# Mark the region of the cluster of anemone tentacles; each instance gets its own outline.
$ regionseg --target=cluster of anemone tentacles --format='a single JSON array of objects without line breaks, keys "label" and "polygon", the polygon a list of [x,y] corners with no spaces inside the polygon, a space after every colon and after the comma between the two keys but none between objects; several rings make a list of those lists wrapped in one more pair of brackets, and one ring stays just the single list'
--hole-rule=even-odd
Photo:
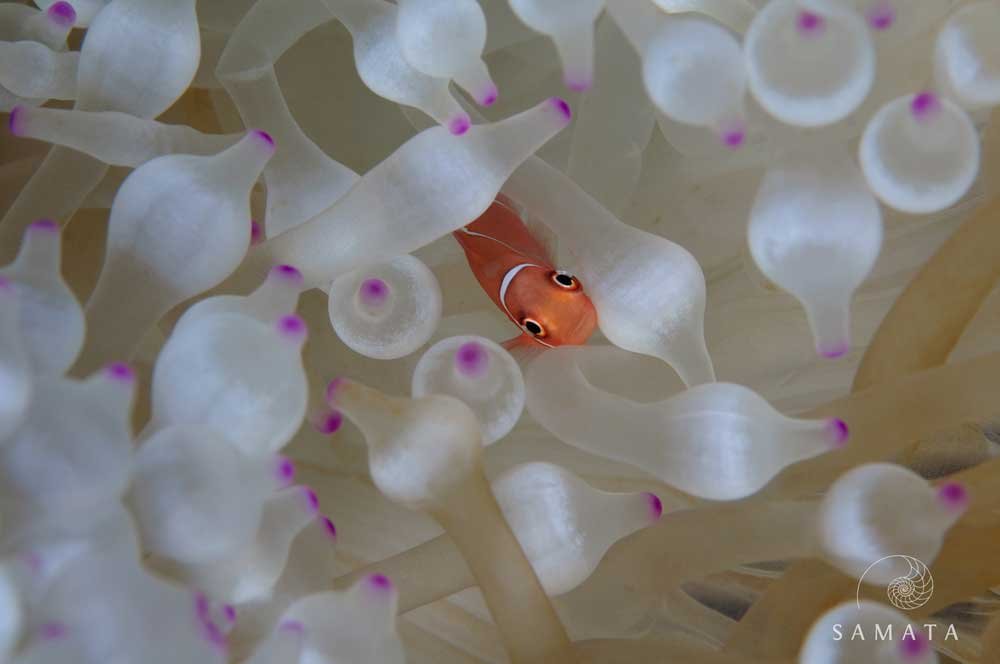
[{"label": "cluster of anemone tentacles", "polygon": [[[15,664],[395,664],[412,662],[830,664],[1000,661],[999,469],[996,442],[1000,256],[999,144],[990,117],[1000,100],[1000,3],[989,0],[38,0],[0,2],[0,106],[8,125],[0,147],[0,509],[0,661]],[[556,264],[578,278],[596,310],[599,329],[585,346],[507,349],[498,342],[518,332],[477,283],[452,234],[480,217],[503,194]]]}]

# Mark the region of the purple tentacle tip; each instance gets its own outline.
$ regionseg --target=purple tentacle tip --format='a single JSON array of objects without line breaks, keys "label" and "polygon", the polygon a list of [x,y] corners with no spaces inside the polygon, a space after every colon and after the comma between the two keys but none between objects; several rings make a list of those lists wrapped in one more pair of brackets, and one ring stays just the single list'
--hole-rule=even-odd
[{"label": "purple tentacle tip", "polygon": [[225,635],[214,622],[207,620],[202,623],[204,631],[204,638],[213,646],[222,652],[228,651],[228,641]]},{"label": "purple tentacle tip", "polygon": [[935,114],[940,108],[940,103],[937,97],[934,93],[927,91],[916,94],[913,98],[910,105],[912,114],[919,120],[927,119]]},{"label": "purple tentacle tip", "polygon": [[305,630],[304,624],[296,620],[289,620],[282,622],[279,626],[279,631],[286,633],[303,634]]},{"label": "purple tentacle tip", "polygon": [[66,635],[68,630],[64,624],[57,622],[48,622],[39,626],[38,631],[39,637],[44,640],[53,640],[61,638]]},{"label": "purple tentacle tip", "polygon": [[363,303],[370,306],[376,306],[384,304],[390,292],[389,285],[383,280],[379,278],[370,278],[363,281],[360,286],[358,293]]},{"label": "purple tentacle tip", "polygon": [[903,638],[899,641],[899,649],[901,656],[905,659],[916,659],[921,658],[929,652],[930,645],[927,639],[921,632],[913,631],[913,632],[904,634]]},{"label": "purple tentacle tip", "polygon": [[285,264],[281,265],[277,265],[271,269],[271,274],[275,275],[281,278],[296,282],[301,282],[303,278],[301,273],[298,269],[290,265]]},{"label": "purple tentacle tip", "polygon": [[662,501],[655,493],[646,493],[646,499],[649,506],[650,513],[653,520],[656,521],[661,518],[663,511]]},{"label": "purple tentacle tip", "polygon": [[459,347],[455,354],[455,365],[460,374],[470,378],[482,376],[488,368],[490,360],[489,352],[478,342],[473,341],[464,344]]},{"label": "purple tentacle tip", "polygon": [[938,496],[941,502],[948,508],[959,511],[963,511],[968,507],[969,501],[968,491],[963,484],[956,482],[949,482],[940,486],[938,490]]},{"label": "purple tentacle tip", "polygon": [[319,500],[317,495],[313,489],[307,486],[304,486],[300,488],[306,500],[307,508],[312,512],[318,512],[319,508]]},{"label": "purple tentacle tip", "polygon": [[211,607],[208,597],[203,593],[199,591],[194,594],[194,607],[196,616],[202,628],[203,637],[213,645],[223,651],[228,650],[228,644],[226,636],[212,620],[210,614]]},{"label": "purple tentacle tip", "polygon": [[339,411],[331,410],[322,413],[315,417],[312,423],[315,430],[322,434],[332,434],[339,430],[343,422],[343,416]]},{"label": "purple tentacle tip", "polygon": [[824,27],[824,20],[819,14],[804,10],[798,13],[797,22],[797,26],[800,32],[807,35],[815,35],[821,32]]},{"label": "purple tentacle tip", "polygon": [[850,347],[848,342],[842,342],[831,346],[819,347],[816,351],[823,357],[831,359],[839,358],[845,355],[848,351]]},{"label": "purple tentacle tip", "polygon": [[14,294],[14,289],[10,281],[5,277],[0,276],[0,293],[7,294]]},{"label": "purple tentacle tip", "polygon": [[731,130],[723,133],[722,138],[723,143],[727,148],[736,149],[742,147],[745,141],[745,131],[741,130]]},{"label": "purple tentacle tip", "polygon": [[346,383],[346,378],[338,377],[331,380],[328,384],[325,395],[328,402],[333,402],[336,398],[336,391]]},{"label": "purple tentacle tip", "polygon": [[64,1],[60,1],[51,5],[47,10],[47,14],[54,22],[63,27],[70,27],[75,24],[78,15],[70,3]]},{"label": "purple tentacle tip", "polygon": [[878,4],[869,11],[867,15],[869,24],[875,31],[883,31],[888,29],[895,23],[895,11],[893,6],[888,2],[884,2]]},{"label": "purple tentacle tip", "polygon": [[336,539],[337,535],[337,530],[333,522],[327,516],[322,516],[321,520],[325,529],[327,533],[331,538]]},{"label": "purple tentacle tip", "polygon": [[574,92],[584,92],[590,89],[592,85],[592,80],[589,78],[579,77],[581,78],[573,77],[567,77],[564,81],[564,83],[568,89]]},{"label": "purple tentacle tip", "polygon": [[850,436],[849,428],[847,424],[844,420],[837,418],[833,418],[827,421],[826,430],[835,447],[841,447],[846,443]]},{"label": "purple tentacle tip", "polygon": [[499,96],[498,88],[494,85],[491,85],[485,92],[479,102],[480,105],[485,106],[490,106],[496,102]]},{"label": "purple tentacle tip", "polygon": [[210,618],[209,614],[210,608],[209,600],[205,594],[199,591],[195,593],[195,612],[200,621],[208,621]]},{"label": "purple tentacle tip", "polygon": [[294,463],[289,458],[282,456],[277,456],[276,475],[282,486],[288,486],[293,483],[296,471]]},{"label": "purple tentacle tip", "polygon": [[59,231],[59,225],[54,220],[48,219],[40,219],[31,223],[28,227],[30,231],[40,231],[48,233],[54,233]]},{"label": "purple tentacle tip", "polygon": [[273,139],[267,132],[260,130],[251,130],[249,133],[263,144],[270,149],[274,149],[275,143]]},{"label": "purple tentacle tip", "polygon": [[114,362],[105,367],[104,372],[106,376],[114,380],[127,384],[131,384],[135,378],[134,370],[127,364],[123,362]]},{"label": "purple tentacle tip", "polygon": [[16,105],[11,109],[8,122],[9,132],[16,137],[22,135],[23,129],[23,114],[25,110],[25,107],[21,105]]},{"label": "purple tentacle tip", "polygon": [[570,121],[572,117],[572,111],[568,103],[564,99],[557,97],[551,97],[549,103],[558,111],[565,121]]},{"label": "purple tentacle tip", "polygon": [[237,620],[237,612],[235,608],[230,604],[225,604],[223,608],[223,614],[226,619],[230,624],[234,624]]},{"label": "purple tentacle tip", "polygon": [[255,220],[251,220],[251,231],[250,235],[251,241],[251,245],[255,245],[259,243],[263,238],[263,231],[260,224]]},{"label": "purple tentacle tip", "polygon": [[371,575],[367,578],[368,583],[374,588],[381,591],[387,591],[392,589],[393,585],[390,579],[384,575],[376,573]]},{"label": "purple tentacle tip", "polygon": [[462,135],[468,131],[471,126],[471,120],[467,115],[463,114],[450,120],[448,126],[449,131],[454,135]]},{"label": "purple tentacle tip", "polygon": [[285,264],[275,266],[271,269],[271,273],[281,278],[297,282],[301,282],[303,279],[301,272],[293,266]]},{"label": "purple tentacle tip", "polygon": [[304,338],[307,334],[307,326],[304,320],[297,315],[294,314],[281,317],[278,322],[278,329],[281,334],[296,340]]}]

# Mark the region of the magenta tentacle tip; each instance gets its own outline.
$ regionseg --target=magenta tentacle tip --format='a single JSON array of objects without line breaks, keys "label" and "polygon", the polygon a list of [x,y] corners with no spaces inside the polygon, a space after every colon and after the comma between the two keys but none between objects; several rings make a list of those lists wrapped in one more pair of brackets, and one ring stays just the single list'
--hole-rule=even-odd
[{"label": "magenta tentacle tip", "polygon": [[651,516],[653,521],[657,521],[662,517],[663,511],[663,507],[661,499],[654,493],[645,493]]},{"label": "magenta tentacle tip", "polygon": [[299,315],[291,314],[280,318],[277,325],[279,333],[291,339],[298,340],[304,339],[308,333],[308,329],[304,320]]},{"label": "magenta tentacle tip", "polygon": [[842,342],[835,345],[817,348],[817,351],[823,358],[834,359],[842,357],[849,351],[850,346],[848,342]]},{"label": "magenta tentacle tip", "polygon": [[883,31],[889,29],[895,23],[895,11],[892,5],[887,2],[879,4],[871,9],[867,15],[869,24],[875,31]]},{"label": "magenta tentacle tip", "polygon": [[115,362],[106,366],[103,373],[110,379],[129,385],[135,380],[135,372],[129,365],[123,362]]},{"label": "magenta tentacle tip", "polygon": [[316,415],[311,423],[316,431],[322,434],[332,434],[339,430],[343,422],[343,415],[338,411],[333,410]]},{"label": "magenta tentacle tip", "polygon": [[835,447],[839,448],[844,446],[850,437],[850,431],[846,422],[839,418],[832,418],[827,421],[826,430],[828,435]]},{"label": "magenta tentacle tip", "polygon": [[823,17],[813,12],[805,10],[799,12],[797,19],[797,26],[800,33],[811,36],[819,34],[824,28],[824,21]]},{"label": "magenta tentacle tip", "polygon": [[10,281],[5,277],[0,276],[0,293],[5,294],[12,294],[15,292],[13,287]]},{"label": "magenta tentacle tip", "polygon": [[319,498],[315,491],[310,487],[306,486],[302,486],[301,489],[306,502],[307,507],[309,511],[314,513],[319,511]]},{"label": "magenta tentacle tip", "polygon": [[271,274],[282,279],[292,281],[300,284],[303,280],[301,272],[293,266],[285,264],[274,266],[271,270]]},{"label": "magenta tentacle tip", "polygon": [[471,120],[468,115],[462,114],[450,120],[448,124],[448,128],[451,134],[456,135],[456,136],[465,134],[471,126]]},{"label": "magenta tentacle tip", "polygon": [[202,622],[204,638],[213,646],[221,652],[228,652],[228,641],[225,635],[214,622],[210,620],[206,620]]},{"label": "magenta tentacle tip", "polygon": [[745,139],[745,131],[741,130],[733,130],[724,132],[722,136],[722,141],[725,146],[731,149],[737,149],[743,146]]},{"label": "magenta tentacle tip", "polygon": [[328,384],[325,395],[328,402],[332,404],[336,399],[336,392],[345,384],[347,379],[340,377],[338,377],[331,380]]},{"label": "magenta tentacle tip", "polygon": [[[211,614],[211,607],[207,598],[199,592],[198,594],[196,606],[197,621],[201,624],[203,637],[211,644],[220,651],[224,653],[228,651],[228,638],[222,628],[216,623]],[[228,620],[226,615],[230,628],[235,620],[235,609],[233,609],[233,621]]]},{"label": "magenta tentacle tip", "polygon": [[487,89],[479,101],[479,104],[487,107],[493,105],[498,100],[499,94],[498,88],[494,85],[487,88]]},{"label": "magenta tentacle tip", "polygon": [[64,1],[60,1],[51,5],[47,11],[47,15],[58,25],[62,27],[70,27],[75,24],[77,17],[77,13],[70,3]]},{"label": "magenta tentacle tip", "polygon": [[358,293],[362,302],[369,306],[379,306],[384,304],[390,293],[390,287],[385,281],[379,278],[368,278],[361,283]]},{"label": "magenta tentacle tip", "polygon": [[275,149],[275,143],[272,137],[267,132],[260,130],[250,130],[249,135],[257,139],[259,142],[270,150]]},{"label": "magenta tentacle tip", "polygon": [[969,506],[969,498],[968,491],[963,484],[956,482],[951,482],[943,484],[939,487],[937,495],[942,504],[949,509],[957,511],[963,511]]},{"label": "magenta tentacle tip", "polygon": [[210,605],[207,596],[202,592],[199,591],[195,593],[194,599],[196,616],[202,621],[207,621],[211,618],[209,617]]},{"label": "magenta tentacle tip", "polygon": [[490,361],[490,356],[486,349],[478,342],[472,341],[459,346],[455,354],[455,365],[458,372],[465,377],[473,378],[480,377],[487,371]]},{"label": "magenta tentacle tip", "polygon": [[572,117],[572,111],[568,103],[564,99],[557,97],[553,97],[549,99],[550,105],[561,115],[566,122],[570,121]]},{"label": "magenta tentacle tip", "polygon": [[916,94],[913,98],[910,105],[911,111],[914,117],[919,120],[927,119],[933,116],[940,108],[940,104],[939,100],[935,94],[929,91],[925,91]]},{"label": "magenta tentacle tip", "polygon": [[376,573],[367,577],[367,580],[370,586],[380,591],[388,591],[392,589],[393,585],[390,579],[385,575]]},{"label": "magenta tentacle tip", "polygon": [[23,131],[23,114],[26,108],[22,105],[16,105],[11,109],[8,121],[8,126],[10,134],[17,136],[21,136]]},{"label": "magenta tentacle tip", "polygon": [[255,245],[260,243],[263,238],[263,231],[261,225],[255,220],[251,220],[251,226],[250,239],[251,245]]},{"label": "magenta tentacle tip", "polygon": [[568,89],[574,92],[584,92],[590,89],[592,85],[592,80],[588,78],[567,77],[564,81],[564,83]]},{"label": "magenta tentacle tip", "polygon": [[336,539],[337,535],[337,530],[332,520],[325,516],[321,516],[321,520],[326,532],[332,539]]},{"label": "magenta tentacle tip", "polygon": [[31,231],[39,231],[49,233],[55,233],[59,231],[59,227],[58,223],[50,219],[40,219],[31,223],[28,228]]},{"label": "magenta tentacle tip", "polygon": [[280,632],[300,635],[304,633],[305,629],[304,625],[299,621],[293,620],[289,620],[281,623],[278,628]]},{"label": "magenta tentacle tip", "polygon": [[295,620],[288,620],[281,623],[278,628],[279,632],[297,634],[302,635],[305,631],[305,627],[302,622]]},{"label": "magenta tentacle tip", "polygon": [[917,631],[913,631],[905,634],[898,644],[900,654],[904,660],[914,660],[922,657],[928,653],[930,645],[926,637],[921,633]]},{"label": "magenta tentacle tip", "polygon": [[335,433],[342,426],[343,420],[343,415],[338,411],[333,411],[326,419],[324,423],[326,433]]},{"label": "magenta tentacle tip", "polygon": [[214,645],[226,648],[227,644],[225,636],[211,618],[210,612],[211,608],[208,597],[202,591],[197,591],[194,595],[194,609],[197,620],[202,626],[204,638]]},{"label": "magenta tentacle tip", "polygon": [[237,620],[237,612],[234,606],[230,604],[225,604],[223,607],[223,614],[226,620],[231,624],[235,624]]},{"label": "magenta tentacle tip", "polygon": [[275,472],[280,485],[283,487],[290,486],[294,480],[296,472],[295,466],[291,459],[279,455],[277,458]]},{"label": "magenta tentacle tip", "polygon": [[38,631],[39,637],[43,640],[53,640],[61,638],[65,636],[68,630],[64,624],[59,622],[48,622],[39,626]]}]

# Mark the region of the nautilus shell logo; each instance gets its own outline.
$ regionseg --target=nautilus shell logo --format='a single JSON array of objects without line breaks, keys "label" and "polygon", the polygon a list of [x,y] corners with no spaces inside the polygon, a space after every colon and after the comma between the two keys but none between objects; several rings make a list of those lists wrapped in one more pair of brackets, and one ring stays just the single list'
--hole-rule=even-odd
[{"label": "nautilus shell logo", "polygon": [[917,609],[928,603],[933,593],[934,583],[930,570],[923,562],[914,557],[906,555],[891,555],[880,559],[868,567],[859,579],[856,596],[857,602],[860,609],[860,589],[866,575],[874,568],[882,563],[891,564],[893,568],[904,573],[891,579],[887,584],[886,592],[889,602],[898,609],[905,611]]}]

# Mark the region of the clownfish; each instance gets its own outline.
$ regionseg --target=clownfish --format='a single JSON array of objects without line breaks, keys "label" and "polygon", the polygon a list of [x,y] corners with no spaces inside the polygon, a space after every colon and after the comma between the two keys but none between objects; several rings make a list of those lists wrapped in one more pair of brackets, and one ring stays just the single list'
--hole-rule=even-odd
[{"label": "clownfish", "polygon": [[536,344],[547,347],[584,344],[592,333],[597,323],[596,311],[579,280],[572,274],[555,268],[541,244],[533,237],[511,202],[501,196],[476,220],[452,234],[464,251],[473,274],[492,301],[519,327],[523,334],[504,343],[508,349],[521,345],[532,346]]}]

